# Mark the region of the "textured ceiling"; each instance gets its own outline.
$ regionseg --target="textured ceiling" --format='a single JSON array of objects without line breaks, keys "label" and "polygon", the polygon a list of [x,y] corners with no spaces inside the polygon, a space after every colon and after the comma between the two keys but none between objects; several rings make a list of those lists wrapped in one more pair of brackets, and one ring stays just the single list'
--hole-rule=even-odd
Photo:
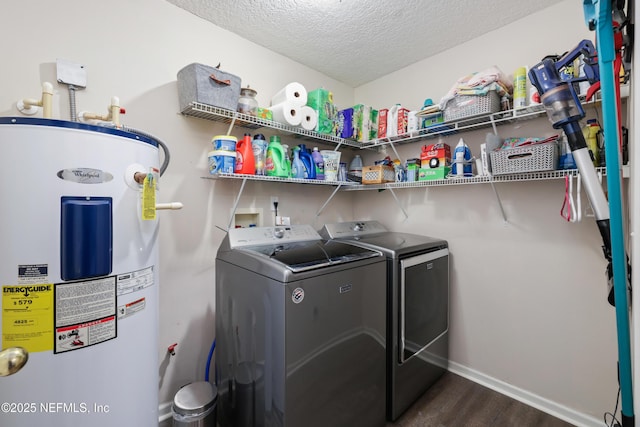
[{"label": "textured ceiling", "polygon": [[166,0],[171,3],[259,45],[278,53],[353,87],[359,86],[524,17],[534,12],[558,3],[558,0],[381,0]]}]

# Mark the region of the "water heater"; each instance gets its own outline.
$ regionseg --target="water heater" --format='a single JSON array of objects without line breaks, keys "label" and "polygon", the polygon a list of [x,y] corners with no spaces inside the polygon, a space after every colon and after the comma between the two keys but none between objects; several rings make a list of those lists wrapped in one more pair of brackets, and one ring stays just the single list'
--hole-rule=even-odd
[{"label": "water heater", "polygon": [[[154,200],[159,156],[157,142],[147,137],[116,129],[67,121],[32,118],[7,117],[0,119],[0,277],[2,291],[1,348],[22,347],[29,352],[28,362],[18,372],[0,379],[0,425],[15,427],[40,426],[158,426],[158,224],[153,215],[145,217],[145,202]],[[136,173],[147,180],[142,185],[133,178]]]}]

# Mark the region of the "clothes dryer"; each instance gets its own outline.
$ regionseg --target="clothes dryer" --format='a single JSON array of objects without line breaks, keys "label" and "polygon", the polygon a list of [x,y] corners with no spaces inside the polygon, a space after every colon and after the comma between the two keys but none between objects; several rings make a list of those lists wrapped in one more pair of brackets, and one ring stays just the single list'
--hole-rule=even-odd
[{"label": "clothes dryer", "polygon": [[347,242],[353,245],[383,252],[386,256],[387,304],[386,310],[387,336],[386,352],[387,356],[387,386],[386,413],[387,419],[394,421],[412,405],[448,368],[449,286],[449,251],[447,241],[425,236],[390,231],[377,221],[354,221],[348,222],[325,224],[319,234],[324,238]]}]

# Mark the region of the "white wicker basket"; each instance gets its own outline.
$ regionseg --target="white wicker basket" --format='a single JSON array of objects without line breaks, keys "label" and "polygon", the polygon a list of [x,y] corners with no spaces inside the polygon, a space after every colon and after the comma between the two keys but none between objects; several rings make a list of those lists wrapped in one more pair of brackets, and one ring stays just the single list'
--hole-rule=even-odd
[{"label": "white wicker basket", "polygon": [[532,145],[518,148],[492,151],[490,154],[492,172],[494,175],[553,170],[557,169],[559,150],[557,141],[551,143]]},{"label": "white wicker basket", "polygon": [[448,100],[443,110],[443,116],[445,121],[457,120],[482,114],[496,113],[501,110],[500,96],[494,89],[485,95],[459,95]]}]

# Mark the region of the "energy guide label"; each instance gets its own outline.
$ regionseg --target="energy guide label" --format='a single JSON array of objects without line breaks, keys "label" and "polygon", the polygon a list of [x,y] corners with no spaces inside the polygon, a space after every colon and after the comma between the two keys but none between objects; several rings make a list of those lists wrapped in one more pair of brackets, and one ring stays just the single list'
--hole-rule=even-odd
[{"label": "energy guide label", "polygon": [[138,291],[150,286],[154,284],[153,266],[147,268],[128,273],[121,274],[117,276],[117,294],[118,296]]},{"label": "energy guide label", "polygon": [[32,285],[2,285],[2,348],[17,346],[23,347],[30,352],[38,352],[52,350],[52,345],[50,337],[53,330],[53,284],[36,284]]}]

